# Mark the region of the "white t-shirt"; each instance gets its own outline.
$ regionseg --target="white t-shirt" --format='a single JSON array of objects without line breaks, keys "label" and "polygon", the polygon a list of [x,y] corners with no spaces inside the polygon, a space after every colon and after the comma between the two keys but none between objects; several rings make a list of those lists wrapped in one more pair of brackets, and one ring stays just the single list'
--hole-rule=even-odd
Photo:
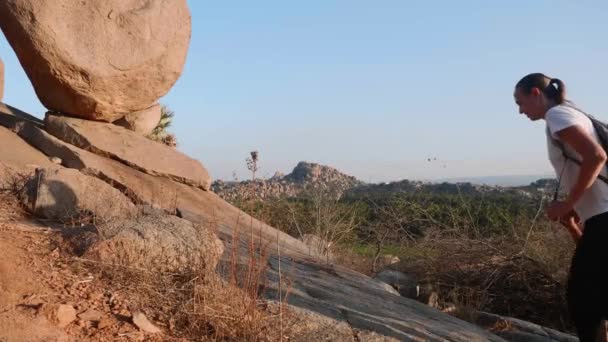
[{"label": "white t-shirt", "polygon": [[[589,134],[599,143],[599,140],[591,121],[587,116],[576,109],[566,105],[557,105],[548,110],[545,116],[549,157],[551,163],[558,179],[563,170],[560,187],[562,191],[569,192],[576,182],[581,167],[571,160],[566,161],[561,150],[552,140],[551,138],[561,141],[556,133],[568,127],[576,125],[580,126],[583,130]],[[608,211],[608,185],[599,179],[596,179],[591,187],[583,195],[575,205],[574,208],[583,222],[594,216]],[[569,157],[582,161],[581,156],[571,147],[567,143],[562,142]],[[602,167],[601,175],[607,176],[606,167]]]}]

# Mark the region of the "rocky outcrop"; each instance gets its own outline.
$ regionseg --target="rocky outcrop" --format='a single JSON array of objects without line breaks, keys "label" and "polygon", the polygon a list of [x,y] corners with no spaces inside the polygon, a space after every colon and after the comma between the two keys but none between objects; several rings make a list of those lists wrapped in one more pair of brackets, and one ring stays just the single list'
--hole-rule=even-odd
[{"label": "rocky outcrop", "polygon": [[290,174],[284,176],[277,172],[272,178],[265,180],[234,182],[215,181],[212,185],[212,190],[223,198],[229,201],[252,198],[261,199],[265,199],[295,197],[306,192],[316,192],[321,191],[329,194],[334,197],[338,198],[347,190],[364,183],[351,176],[344,174],[333,168],[313,163],[303,162],[299,162]]},{"label": "rocky outcrop", "polygon": [[341,187],[346,186],[351,187],[357,184],[361,183],[354,177],[346,175],[331,167],[317,164],[315,163],[299,162],[290,174],[284,176],[285,180],[297,183],[314,183],[329,184]]},{"label": "rocky outcrop", "polygon": [[162,213],[149,213],[129,220],[123,220],[111,222],[97,226],[101,239],[87,250],[85,256],[110,264],[174,272],[186,270],[204,270],[199,274],[210,275],[215,274],[215,269],[220,257],[224,251],[223,244],[209,228],[202,225],[194,225],[193,223],[180,218]]},{"label": "rocky outcrop", "polygon": [[51,134],[65,142],[102,156],[117,160],[138,170],[151,175],[163,177],[204,189],[209,189],[211,181],[208,173],[201,163],[165,145],[146,138],[129,130],[110,124],[60,116],[47,115],[45,122],[45,129]]},{"label": "rocky outcrop", "polygon": [[128,129],[145,136],[149,135],[154,129],[158,124],[161,118],[161,106],[157,104],[153,106],[144,110],[128,114],[124,117],[114,122],[114,124]]},{"label": "rocky outcrop", "polygon": [[28,180],[21,194],[21,199],[26,208],[39,217],[69,221],[80,222],[84,221],[98,223],[117,220],[135,216],[137,210],[132,202],[119,191],[100,179],[82,174],[78,170],[62,168],[44,169],[36,169],[35,175]]},{"label": "rocky outcrop", "polygon": [[289,290],[288,303],[292,305],[324,316],[337,321],[347,322],[353,330],[367,330],[402,341],[504,341],[503,339],[481,328],[446,314],[419,302],[386,291],[383,283],[342,267],[321,264],[308,259],[284,257],[279,258],[274,252],[269,258],[268,284],[267,297],[278,299],[279,279],[279,262],[283,271],[290,275],[292,284]]},{"label": "rocky outcrop", "polygon": [[168,92],[180,75],[184,66],[190,40],[191,28],[191,19],[186,0],[163,1],[159,0],[117,0],[86,2],[71,0],[42,1],[36,0],[7,0],[0,2],[0,26],[32,83],[41,102],[50,110],[93,120],[112,122],[127,114],[149,108]]},{"label": "rocky outcrop", "polygon": [[164,177],[154,176],[141,172],[118,161],[95,154],[61,141],[35,125],[28,122],[20,122],[15,129],[19,136],[48,156],[55,156],[60,158],[64,166],[77,169],[84,173],[101,179],[119,189],[136,203],[148,205],[176,214],[191,221],[211,225],[228,236],[232,236],[234,231],[248,231],[255,228],[256,232],[256,238],[267,242],[280,239],[286,249],[305,255],[310,255],[308,249],[302,242],[259,221],[251,218],[240,210],[227,203],[211,192],[176,182]]}]

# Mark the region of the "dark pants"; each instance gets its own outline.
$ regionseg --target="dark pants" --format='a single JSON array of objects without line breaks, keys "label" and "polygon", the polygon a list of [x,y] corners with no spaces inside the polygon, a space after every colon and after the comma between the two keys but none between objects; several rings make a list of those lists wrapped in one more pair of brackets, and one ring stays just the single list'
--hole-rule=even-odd
[{"label": "dark pants", "polygon": [[589,218],[585,223],[583,235],[578,243],[572,260],[567,289],[567,298],[569,310],[576,327],[580,342],[595,342],[603,319],[608,318],[608,274],[606,266],[608,259],[608,212]]}]

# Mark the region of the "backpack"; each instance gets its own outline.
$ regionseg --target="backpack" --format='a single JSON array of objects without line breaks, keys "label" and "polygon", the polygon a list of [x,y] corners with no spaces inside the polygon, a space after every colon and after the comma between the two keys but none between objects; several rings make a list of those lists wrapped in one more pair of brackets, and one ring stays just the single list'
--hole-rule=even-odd
[{"label": "backpack", "polygon": [[[598,119],[576,107],[570,102],[563,104],[582,113],[590,119],[598,137],[601,146],[608,155],[608,124]],[[554,144],[560,149],[562,153],[566,160],[570,160],[580,166],[582,162],[577,159],[568,155],[564,146],[562,142],[556,139],[552,139]],[[554,199],[557,197],[557,193],[561,182],[561,178],[564,170],[563,169],[559,176],[557,188],[554,195]],[[608,185],[608,178],[600,174],[599,173],[598,178]],[[608,171],[608,162],[606,165]],[[565,163],[564,166],[565,169]]]}]

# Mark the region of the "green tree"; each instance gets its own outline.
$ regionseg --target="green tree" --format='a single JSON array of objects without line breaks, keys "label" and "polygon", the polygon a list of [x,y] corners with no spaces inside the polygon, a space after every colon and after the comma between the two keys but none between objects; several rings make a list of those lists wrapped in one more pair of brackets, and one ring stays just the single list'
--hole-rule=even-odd
[{"label": "green tree", "polygon": [[177,142],[176,138],[174,134],[168,132],[167,129],[171,126],[175,113],[165,105],[161,105],[161,117],[157,125],[153,130],[148,136],[152,140],[160,142],[171,147],[177,147]]}]

